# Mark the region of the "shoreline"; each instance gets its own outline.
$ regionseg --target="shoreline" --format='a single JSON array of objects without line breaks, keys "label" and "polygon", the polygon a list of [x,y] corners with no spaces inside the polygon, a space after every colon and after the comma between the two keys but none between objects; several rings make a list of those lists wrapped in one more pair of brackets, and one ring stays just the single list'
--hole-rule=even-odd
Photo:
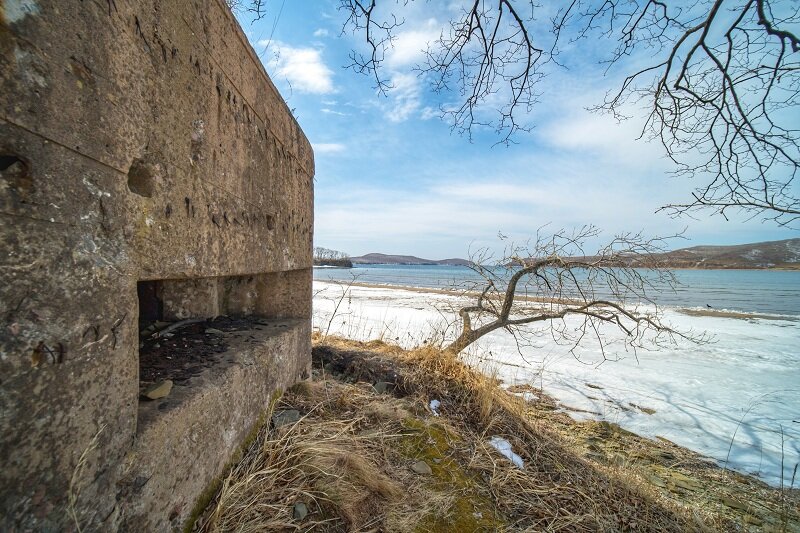
[{"label": "shoreline", "polygon": [[[792,322],[800,322],[800,316],[739,311],[726,309],[709,309],[675,306],[662,306],[661,309],[668,309],[681,314],[696,317],[704,317],[727,318],[741,320],[761,319],[766,320],[780,320]],[[375,289],[401,290],[416,293],[426,293],[457,297],[469,297],[473,298],[479,296],[480,292],[476,291],[461,291],[453,289],[373,283],[353,281],[354,282],[320,279],[312,280],[316,282],[348,287],[355,287]],[[531,296],[517,295],[514,300],[527,302],[552,303],[551,300]],[[653,305],[649,303],[644,305]]]},{"label": "shoreline", "polygon": [[[766,267],[720,267],[678,266],[663,266],[657,267],[661,270],[704,270],[713,271],[717,270],[722,271],[777,271],[800,272],[800,265],[796,266]],[[334,266],[329,268],[351,269],[361,267],[387,266],[400,267],[428,266],[435,267],[459,267],[470,268],[465,265],[445,265],[428,263],[422,264],[386,263],[357,263],[350,267],[342,267]],[[635,267],[634,268],[645,269],[648,267]],[[320,266],[314,265],[314,269]]]}]

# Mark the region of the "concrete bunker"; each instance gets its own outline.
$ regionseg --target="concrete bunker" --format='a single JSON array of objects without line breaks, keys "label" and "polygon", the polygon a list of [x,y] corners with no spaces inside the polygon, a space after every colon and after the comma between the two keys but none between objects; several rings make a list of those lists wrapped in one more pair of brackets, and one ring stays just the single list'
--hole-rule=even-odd
[{"label": "concrete bunker", "polygon": [[[310,358],[314,159],[311,147],[223,0],[88,2],[34,2],[19,16],[6,18],[0,1],[0,237],[5,252],[0,260],[0,499],[0,530],[19,531],[171,531],[185,526],[200,496],[224,471],[247,435],[256,427],[277,394],[310,373]],[[142,400],[144,389],[167,380],[173,382],[169,393],[154,400]]]}]

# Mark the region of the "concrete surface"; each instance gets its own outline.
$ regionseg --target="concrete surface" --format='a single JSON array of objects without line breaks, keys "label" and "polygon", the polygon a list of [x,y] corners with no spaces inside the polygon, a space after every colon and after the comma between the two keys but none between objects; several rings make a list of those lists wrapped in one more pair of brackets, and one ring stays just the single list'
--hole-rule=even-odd
[{"label": "concrete surface", "polygon": [[[0,531],[28,531],[104,530],[167,530],[182,525],[199,490],[219,474],[236,440],[251,428],[266,397],[302,377],[310,362],[308,334],[311,294],[314,162],[312,148],[222,0],[163,1],[159,0],[0,0],[0,287]],[[301,320],[288,334],[265,340],[252,366],[237,367],[236,377],[224,375],[201,397],[210,414],[232,404],[247,407],[235,416],[202,418],[188,408],[184,425],[172,425],[168,436],[149,438],[159,425],[138,434],[138,282],[160,279],[164,320],[224,311]]]}]

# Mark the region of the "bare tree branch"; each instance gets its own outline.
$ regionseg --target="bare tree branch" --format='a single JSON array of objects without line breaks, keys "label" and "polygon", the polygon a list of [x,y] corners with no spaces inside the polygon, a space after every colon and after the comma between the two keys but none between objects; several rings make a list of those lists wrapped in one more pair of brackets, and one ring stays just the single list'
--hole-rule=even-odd
[{"label": "bare tree branch", "polygon": [[[539,24],[536,15],[545,9],[531,0],[473,0],[452,20],[437,40],[428,45],[424,62],[417,69],[436,93],[458,93],[460,101],[440,107],[453,130],[472,138],[477,128],[492,127],[503,144],[513,143],[517,133],[530,129],[528,114],[541,97],[536,88],[548,71],[546,67],[559,68],[565,44],[582,51],[589,40],[604,39],[617,44],[604,62],[609,70],[647,54],[653,60],[642,68],[635,67],[596,109],[624,120],[633,104],[646,103],[649,111],[641,136],[660,141],[675,166],[675,175],[697,179],[700,184],[688,201],[661,208],[674,217],[705,209],[726,217],[731,210],[740,210],[786,226],[796,225],[800,216],[800,200],[796,184],[800,152],[797,105],[800,93],[800,41],[795,32],[800,20],[800,4],[791,0],[699,0],[669,3],[657,0],[572,0],[550,17],[550,26]],[[363,33],[371,53],[351,56],[353,70],[374,76],[377,88],[384,93],[392,87],[379,71],[401,23],[393,12],[376,19],[376,1],[341,0],[341,8],[348,16],[345,27]],[[485,110],[486,104],[494,108],[492,114]]]},{"label": "bare tree branch", "polygon": [[605,332],[608,328],[619,333],[626,348],[635,350],[649,346],[656,347],[682,338],[697,342],[707,342],[705,335],[678,331],[663,322],[661,311],[651,296],[663,290],[674,290],[675,278],[671,271],[661,268],[658,263],[659,254],[665,250],[665,238],[648,239],[639,234],[619,235],[593,255],[585,255],[584,248],[586,241],[597,237],[600,231],[588,225],[572,233],[561,231],[549,236],[538,235],[532,245],[509,247],[498,265],[488,266],[483,261],[473,263],[473,268],[486,282],[474,305],[463,307],[459,312],[462,327],[458,337],[447,346],[447,350],[457,353],[487,334],[503,328],[515,335],[525,335],[523,327],[540,323],[547,328],[557,343],[571,345],[573,351],[589,334],[597,339],[604,361],[608,340]]},{"label": "bare tree branch", "polygon": [[741,210],[785,226],[794,225],[800,216],[800,204],[796,184],[800,154],[797,108],[800,85],[800,59],[798,38],[793,31],[800,22],[800,7],[796,2],[776,0],[722,0],[690,2],[674,5],[652,0],[609,0],[602,2],[573,0],[554,21],[558,40],[567,27],[577,28],[576,40],[596,33],[617,40],[617,47],[607,62],[609,68],[625,60],[639,49],[652,49],[655,62],[628,75],[597,109],[623,119],[627,103],[646,102],[650,110],[642,135],[659,140],[676,166],[675,175],[698,179],[703,185],[697,187],[689,201],[661,208],[675,217],[705,208],[725,217],[730,210]]}]

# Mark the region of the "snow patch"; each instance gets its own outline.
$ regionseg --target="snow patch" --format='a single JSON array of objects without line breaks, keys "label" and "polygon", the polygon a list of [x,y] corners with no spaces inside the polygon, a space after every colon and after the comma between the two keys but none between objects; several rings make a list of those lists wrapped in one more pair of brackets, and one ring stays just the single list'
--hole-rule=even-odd
[{"label": "snow patch", "polygon": [[516,466],[521,469],[524,469],[524,461],[519,455],[514,452],[510,442],[504,438],[499,436],[493,436],[488,443],[500,453],[507,458]]}]

